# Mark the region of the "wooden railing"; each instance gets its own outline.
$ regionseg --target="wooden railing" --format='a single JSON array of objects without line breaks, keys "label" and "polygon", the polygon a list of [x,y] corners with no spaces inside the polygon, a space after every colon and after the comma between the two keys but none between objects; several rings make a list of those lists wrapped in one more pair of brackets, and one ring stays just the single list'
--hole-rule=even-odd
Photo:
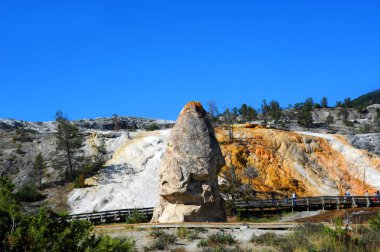
[{"label": "wooden railing", "polygon": [[[304,197],[293,199],[289,198],[279,199],[265,199],[261,200],[257,199],[253,200],[245,201],[240,200],[235,203],[236,208],[249,209],[258,209],[262,211],[270,209],[285,210],[300,210],[319,209],[323,210],[328,209],[335,209],[355,207],[380,207],[380,199],[375,198],[372,196],[368,197],[364,196],[320,196],[316,197]],[[102,223],[119,222],[124,221],[131,216],[134,211],[144,214],[149,220],[152,216],[154,207],[149,207],[147,208],[136,208],[113,210],[97,212],[76,214],[69,215],[65,218],[68,220],[87,220],[94,223]]]},{"label": "wooden railing", "polygon": [[143,214],[149,219],[152,217],[153,213],[153,207],[148,207],[150,208],[137,208],[125,209],[113,210],[97,212],[88,213],[74,214],[66,216],[66,220],[87,220],[93,223],[102,223],[117,222],[124,221],[128,218],[132,216],[133,212],[136,211]]},{"label": "wooden railing", "polygon": [[262,209],[275,208],[282,209],[286,208],[291,209],[297,209],[304,208],[307,210],[311,209],[315,209],[336,208],[336,209],[352,207],[363,207],[380,206],[379,199],[372,196],[366,197],[368,196],[319,196],[317,197],[303,197],[294,199],[290,198],[280,199],[267,199],[263,200],[241,201],[237,201],[234,205],[238,208],[257,208]]}]

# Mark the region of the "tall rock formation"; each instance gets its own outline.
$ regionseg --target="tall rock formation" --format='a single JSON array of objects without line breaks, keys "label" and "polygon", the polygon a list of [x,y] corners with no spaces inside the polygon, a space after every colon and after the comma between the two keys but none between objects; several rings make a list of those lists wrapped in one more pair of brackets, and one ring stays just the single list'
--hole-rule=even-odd
[{"label": "tall rock formation", "polygon": [[199,221],[226,221],[224,201],[219,194],[218,185],[218,174],[225,163],[218,141],[215,137],[213,128],[207,117],[207,113],[199,102],[189,102],[182,110],[173,129],[169,138],[168,145],[160,167],[160,197],[158,205],[155,207],[152,222],[157,222],[166,223],[170,222]]}]

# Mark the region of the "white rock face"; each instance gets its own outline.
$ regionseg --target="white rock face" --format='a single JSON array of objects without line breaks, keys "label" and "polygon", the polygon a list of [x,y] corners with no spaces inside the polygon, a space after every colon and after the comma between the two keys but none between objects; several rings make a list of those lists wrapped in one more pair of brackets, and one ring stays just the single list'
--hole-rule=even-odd
[{"label": "white rock face", "polygon": [[366,183],[376,188],[380,188],[380,169],[379,165],[372,162],[365,151],[356,148],[331,134],[326,134],[307,132],[299,132],[302,134],[314,136],[326,139],[330,142],[332,148],[340,152],[350,164],[351,169],[350,174],[359,180],[363,180],[363,174],[366,173]]},{"label": "white rock face", "polygon": [[79,213],[139,207],[151,207],[156,205],[158,201],[159,169],[159,164],[165,150],[170,130],[159,130],[155,131],[140,132],[131,134],[132,140],[124,135],[105,143],[107,150],[111,151],[114,147],[112,158],[106,163],[106,167],[101,170],[99,174],[85,181],[95,186],[79,189],[75,189],[68,195],[68,202],[71,207],[71,213]]}]

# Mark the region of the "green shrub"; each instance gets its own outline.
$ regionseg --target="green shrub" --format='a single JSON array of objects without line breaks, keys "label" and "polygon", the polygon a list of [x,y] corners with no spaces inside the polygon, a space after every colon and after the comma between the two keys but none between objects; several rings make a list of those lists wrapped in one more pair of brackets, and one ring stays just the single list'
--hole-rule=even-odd
[{"label": "green shrub", "polygon": [[148,131],[153,131],[158,130],[161,128],[156,124],[155,123],[145,126],[145,130]]},{"label": "green shrub", "polygon": [[148,222],[148,220],[144,214],[140,212],[135,209],[132,213],[131,216],[126,219],[126,223],[130,224],[137,223],[144,223]]},{"label": "green shrub", "polygon": [[354,127],[354,123],[353,122],[348,120],[345,120],[343,121],[346,126],[349,127]]},{"label": "green shrub", "polygon": [[229,246],[237,244],[237,242],[234,237],[230,234],[221,232],[217,232],[219,233],[209,235],[207,238],[208,239],[203,239],[196,245],[199,247],[217,247],[223,245],[227,245]]},{"label": "green shrub", "polygon": [[289,235],[280,235],[270,232],[263,234],[259,236],[255,236],[255,235],[251,237],[250,241],[256,244],[270,246],[277,248],[281,251],[286,252],[290,252],[295,250],[300,247],[305,248],[309,251],[313,251],[312,245],[311,244],[305,235],[297,232],[294,233]]},{"label": "green shrub", "polygon": [[86,187],[85,180],[85,178],[83,174],[82,173],[80,174],[75,178],[74,183],[74,188],[82,188]]},{"label": "green shrub", "polygon": [[154,238],[154,239],[151,245],[149,246],[144,247],[144,251],[161,250],[166,250],[168,245],[172,244],[176,242],[177,238],[175,235],[169,234],[165,232],[158,229],[155,229],[151,231],[150,236]]},{"label": "green shrub", "polygon": [[192,241],[198,239],[199,239],[199,231],[198,231],[194,229],[192,230],[187,234],[186,238],[188,241]]},{"label": "green shrub", "polygon": [[195,240],[199,238],[199,233],[200,233],[199,229],[195,228],[194,229],[190,229],[185,227],[179,227],[181,228],[177,228],[176,233],[177,236],[182,239],[187,239],[185,240],[191,241]]},{"label": "green shrub", "polygon": [[22,202],[31,202],[38,201],[44,199],[44,196],[35,189],[37,188],[33,185],[28,183],[21,186],[21,187],[17,189],[16,196],[17,199]]},{"label": "green shrub", "polygon": [[112,252],[116,251],[117,252],[134,251],[135,249],[135,242],[133,239],[129,238],[120,239],[112,238],[109,235],[100,237],[100,241],[99,242],[95,248],[91,249],[91,252]]},{"label": "green shrub", "polygon": [[369,221],[369,225],[371,229],[375,231],[379,231],[380,233],[380,211],[377,216],[373,218]]},{"label": "green shrub", "polygon": [[208,232],[207,228],[203,227],[196,227],[193,229],[199,233],[204,233]]},{"label": "green shrub", "polygon": [[184,227],[179,227],[178,229],[177,227],[176,234],[179,238],[183,239],[187,238],[187,237],[190,232],[190,230],[188,228]]},{"label": "green shrub", "polygon": [[377,238],[380,237],[380,232],[361,226],[353,230],[343,227],[341,219],[336,219],[333,228],[327,227],[321,224],[306,224],[296,227],[293,233],[285,235],[279,235],[272,233],[266,233],[259,236],[252,236],[251,241],[256,244],[274,247],[280,251],[343,251],[380,251],[380,240]]},{"label": "green shrub", "polygon": [[8,179],[0,176],[0,251],[89,251],[133,251],[134,242],[130,239],[120,240],[115,240],[109,237],[96,237],[92,232],[92,224],[86,221],[74,220],[69,222],[47,209],[40,209],[38,213],[34,215],[22,212],[16,196],[13,192],[14,186]]}]

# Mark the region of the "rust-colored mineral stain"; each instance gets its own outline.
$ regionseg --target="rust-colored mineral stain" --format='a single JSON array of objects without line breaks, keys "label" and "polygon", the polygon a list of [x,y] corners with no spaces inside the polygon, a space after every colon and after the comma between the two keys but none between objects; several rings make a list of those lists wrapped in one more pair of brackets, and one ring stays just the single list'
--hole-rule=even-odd
[{"label": "rust-colored mineral stain", "polygon": [[200,114],[206,114],[206,112],[203,107],[201,103],[197,101],[190,101],[192,102],[188,102],[183,109],[180,114],[181,115],[186,112],[190,110],[194,110],[198,112]]}]

